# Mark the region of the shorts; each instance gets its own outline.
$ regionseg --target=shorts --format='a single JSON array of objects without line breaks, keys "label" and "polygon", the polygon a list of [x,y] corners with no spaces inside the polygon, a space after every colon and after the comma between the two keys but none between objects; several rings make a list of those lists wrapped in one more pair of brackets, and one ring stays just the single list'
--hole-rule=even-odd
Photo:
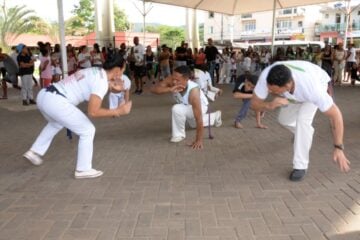
[{"label": "shorts", "polygon": [[146,74],[146,67],[144,66],[136,66],[135,64],[134,69],[134,76],[137,78],[141,78],[145,76]]},{"label": "shorts", "polygon": [[346,62],[346,66],[345,67],[346,71],[351,71],[352,67],[354,63],[355,62]]}]

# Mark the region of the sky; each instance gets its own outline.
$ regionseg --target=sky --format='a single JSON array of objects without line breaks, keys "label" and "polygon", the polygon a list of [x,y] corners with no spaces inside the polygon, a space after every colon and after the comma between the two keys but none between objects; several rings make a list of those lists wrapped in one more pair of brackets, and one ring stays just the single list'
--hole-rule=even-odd
[{"label": "sky", "polygon": [[[152,7],[150,12],[146,17],[146,22],[163,24],[176,26],[185,25],[185,10],[184,8],[167,5],[151,3]],[[35,11],[37,15],[47,20],[53,21],[57,21],[58,14],[57,13],[57,0],[6,0],[6,6],[11,7],[17,5],[26,5],[27,8]],[[143,20],[142,16],[138,9],[135,6],[135,5],[142,10],[142,1],[136,0],[115,0],[115,3],[122,9],[124,9],[127,15],[130,22],[142,22]],[[64,16],[65,20],[72,16],[71,10],[74,9],[74,5],[78,4],[79,0],[63,0],[64,8]],[[198,19],[199,18],[201,22],[202,14],[204,13],[200,11]],[[2,5],[3,0],[1,1]]]}]

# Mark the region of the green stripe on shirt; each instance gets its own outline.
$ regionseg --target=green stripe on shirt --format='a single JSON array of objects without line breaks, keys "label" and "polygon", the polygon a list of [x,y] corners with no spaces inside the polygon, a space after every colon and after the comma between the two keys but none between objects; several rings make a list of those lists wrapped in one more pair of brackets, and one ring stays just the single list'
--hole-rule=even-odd
[{"label": "green stripe on shirt", "polygon": [[288,67],[299,71],[306,72],[304,69],[299,67],[288,64],[283,64]]}]

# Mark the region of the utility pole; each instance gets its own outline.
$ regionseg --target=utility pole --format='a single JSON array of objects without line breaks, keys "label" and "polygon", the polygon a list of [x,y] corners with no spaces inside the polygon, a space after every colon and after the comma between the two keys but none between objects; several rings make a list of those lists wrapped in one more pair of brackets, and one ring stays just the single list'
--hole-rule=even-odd
[{"label": "utility pole", "polygon": [[151,11],[153,7],[151,3],[150,4],[148,8],[146,6],[146,0],[143,0],[143,8],[141,9],[133,2],[134,5],[143,17],[143,44],[145,47],[146,33],[146,17],[150,11]]},{"label": "utility pole", "polygon": [[225,43],[224,42],[224,40],[223,37],[224,39],[223,32],[223,14],[221,14],[221,44]]}]

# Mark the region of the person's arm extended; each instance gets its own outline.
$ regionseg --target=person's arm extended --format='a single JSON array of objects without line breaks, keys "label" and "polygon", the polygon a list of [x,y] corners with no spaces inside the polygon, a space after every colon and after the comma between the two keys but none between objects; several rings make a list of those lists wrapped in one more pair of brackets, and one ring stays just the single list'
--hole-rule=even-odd
[{"label": "person's arm extended", "polygon": [[[343,140],[344,128],[342,114],[339,108],[338,108],[334,103],[331,108],[325,112],[323,113],[330,118],[330,122],[331,124],[333,137],[334,145],[343,145]],[[350,170],[350,162],[346,157],[343,150],[335,147],[334,149],[333,156],[333,160],[338,164],[341,171],[346,172]]]},{"label": "person's arm extended", "polygon": [[202,149],[203,147],[203,128],[204,130],[203,123],[202,113],[200,95],[200,90],[199,88],[195,88],[191,90],[189,97],[189,103],[191,104],[196,123],[196,136],[195,140],[192,144],[192,148],[195,149]]},{"label": "person's arm extended", "polygon": [[289,102],[286,98],[280,97],[276,97],[270,102],[266,102],[265,100],[261,99],[254,93],[251,99],[251,108],[256,111],[274,110],[275,108],[289,104]]},{"label": "person's arm extended", "polygon": [[132,102],[130,101],[127,102],[118,106],[118,107],[114,109],[110,109],[102,108],[102,99],[98,96],[94,94],[91,94],[88,104],[88,115],[93,118],[102,117],[117,117],[123,115],[129,114],[130,111],[132,106]]},{"label": "person's arm extended", "polygon": [[239,99],[251,99],[253,95],[253,94],[238,92],[234,92],[233,95],[234,98]]},{"label": "person's arm extended", "polygon": [[170,76],[167,77],[167,78],[160,82],[150,88],[150,91],[155,94],[159,94],[172,93],[180,92],[184,90],[184,88],[180,86],[175,86],[172,81],[172,77]]}]

